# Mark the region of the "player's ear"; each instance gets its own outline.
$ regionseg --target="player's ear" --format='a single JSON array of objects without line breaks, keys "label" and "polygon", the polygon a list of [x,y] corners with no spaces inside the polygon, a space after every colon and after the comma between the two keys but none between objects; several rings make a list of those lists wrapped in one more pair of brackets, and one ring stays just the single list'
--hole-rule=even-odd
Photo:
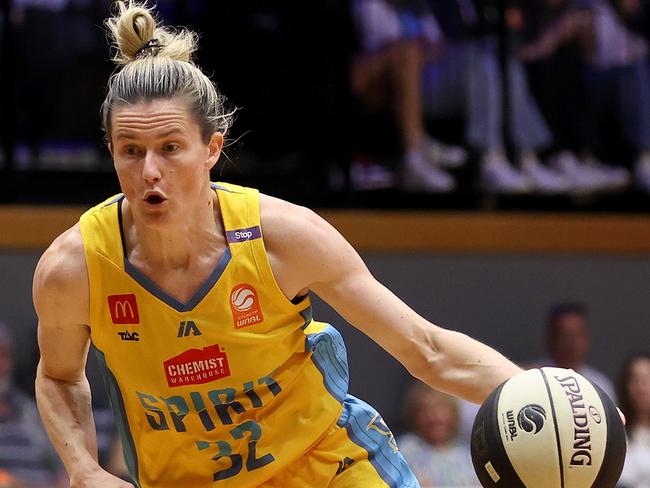
[{"label": "player's ear", "polygon": [[107,146],[110,153],[111,157],[113,157],[113,147],[111,142],[107,142]]},{"label": "player's ear", "polygon": [[206,162],[208,169],[212,169],[219,159],[224,142],[224,138],[222,132],[215,132],[211,135],[209,143],[208,141],[209,156]]}]

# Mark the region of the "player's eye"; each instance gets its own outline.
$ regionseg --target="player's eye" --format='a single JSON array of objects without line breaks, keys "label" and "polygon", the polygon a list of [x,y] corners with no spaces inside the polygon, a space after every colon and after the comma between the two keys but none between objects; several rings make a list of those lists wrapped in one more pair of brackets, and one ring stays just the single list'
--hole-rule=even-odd
[{"label": "player's eye", "polygon": [[128,156],[137,156],[139,153],[139,151],[137,147],[133,146],[126,146],[124,149],[124,153]]},{"label": "player's eye", "polygon": [[165,152],[172,153],[177,151],[180,147],[181,146],[175,143],[167,143],[169,144],[165,144],[163,148]]}]

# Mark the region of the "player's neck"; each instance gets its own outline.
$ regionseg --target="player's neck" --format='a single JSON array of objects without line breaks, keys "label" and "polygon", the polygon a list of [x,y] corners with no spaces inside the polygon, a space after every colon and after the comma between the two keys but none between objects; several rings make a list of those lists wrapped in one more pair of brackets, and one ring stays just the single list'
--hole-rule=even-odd
[{"label": "player's neck", "polygon": [[197,209],[187,212],[183,219],[161,228],[157,227],[150,227],[131,216],[125,218],[125,233],[127,248],[127,257],[133,264],[170,269],[187,268],[195,258],[203,258],[209,255],[218,254],[225,242],[224,233],[221,224],[219,207],[216,202],[211,201]]},{"label": "player's neck", "polygon": [[551,358],[555,365],[560,368],[572,369],[578,372],[581,370],[584,365],[584,363],[580,361],[575,360],[571,358],[561,357],[555,357]]}]

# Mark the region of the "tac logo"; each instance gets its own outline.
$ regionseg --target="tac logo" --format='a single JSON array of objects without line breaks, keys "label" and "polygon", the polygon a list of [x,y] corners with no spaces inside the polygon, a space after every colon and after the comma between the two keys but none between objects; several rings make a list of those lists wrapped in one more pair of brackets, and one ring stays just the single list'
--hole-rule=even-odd
[{"label": "tac logo", "polygon": [[256,290],[251,286],[247,284],[239,284],[231,291],[230,300],[230,304],[233,315],[235,328],[237,329],[253,325],[260,323],[264,320]]},{"label": "tac logo", "polygon": [[123,341],[134,341],[136,342],[140,340],[138,332],[129,332],[127,329],[126,331],[118,332],[117,334],[121,339]]},{"label": "tac logo", "polygon": [[122,295],[111,295],[107,297],[109,310],[113,324],[139,324],[140,321],[136,298],[134,294],[124,294]]},{"label": "tac logo", "polygon": [[190,349],[164,362],[163,365],[167,379],[167,384],[172,388],[176,386],[195,385],[199,385],[230,376],[230,366],[228,366],[228,358],[225,352],[219,348],[219,343],[213,346],[205,347],[202,349]]}]

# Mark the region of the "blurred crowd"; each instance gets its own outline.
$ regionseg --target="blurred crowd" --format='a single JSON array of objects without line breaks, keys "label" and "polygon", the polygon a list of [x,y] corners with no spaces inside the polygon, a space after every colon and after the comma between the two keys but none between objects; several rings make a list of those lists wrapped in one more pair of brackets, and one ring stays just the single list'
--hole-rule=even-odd
[{"label": "blurred crowd", "polygon": [[[648,488],[650,481],[650,351],[631,354],[624,363],[617,381],[613,382],[603,373],[589,365],[591,338],[587,309],[582,303],[561,303],[549,308],[546,329],[546,357],[531,361],[523,367],[551,366],[574,369],[597,385],[619,405],[627,420],[628,454],[618,488]],[[434,390],[418,381],[407,384],[401,400],[402,423],[396,427],[398,446],[424,488],[480,488],[472,466],[469,447],[472,424],[479,407]],[[10,327],[0,324],[0,488],[62,488],[69,485],[63,468],[47,438],[39,417],[33,396],[17,386],[13,369],[15,351]],[[93,410],[96,427],[99,462],[112,473],[125,479],[129,479],[108,398],[104,392],[101,371],[90,350],[87,372],[93,395]]]},{"label": "blurred crowd", "polygon": [[[453,171],[469,161],[477,166],[473,173],[483,191],[501,194],[539,193],[544,194],[620,192],[632,184],[644,192],[650,192],[650,78],[648,54],[648,3],[641,0],[509,0],[501,2],[486,0],[354,0],[353,9],[359,44],[352,68],[352,88],[366,110],[392,114],[402,153],[401,159],[388,168],[367,157],[353,161],[354,180],[361,188],[399,183],[406,189],[448,193],[458,187]],[[454,135],[456,146],[440,141],[450,133],[439,125],[440,136],[428,128],[429,119],[460,120]]]},{"label": "blurred crowd", "polygon": [[[493,194],[589,195],[627,190],[650,192],[650,69],[648,57],[650,0],[330,0],[309,7],[294,1],[275,6],[252,0],[237,2],[159,0],[159,9],[169,22],[191,26],[203,33],[198,59],[240,110],[236,138],[261,161],[253,171],[309,173],[316,182],[360,190],[395,187],[408,191],[446,193],[470,188]],[[111,169],[99,129],[98,108],[112,68],[101,27],[110,3],[98,0],[10,0],[0,10],[2,64],[14,68],[1,70],[4,149],[11,145],[14,167],[26,169]]]}]

